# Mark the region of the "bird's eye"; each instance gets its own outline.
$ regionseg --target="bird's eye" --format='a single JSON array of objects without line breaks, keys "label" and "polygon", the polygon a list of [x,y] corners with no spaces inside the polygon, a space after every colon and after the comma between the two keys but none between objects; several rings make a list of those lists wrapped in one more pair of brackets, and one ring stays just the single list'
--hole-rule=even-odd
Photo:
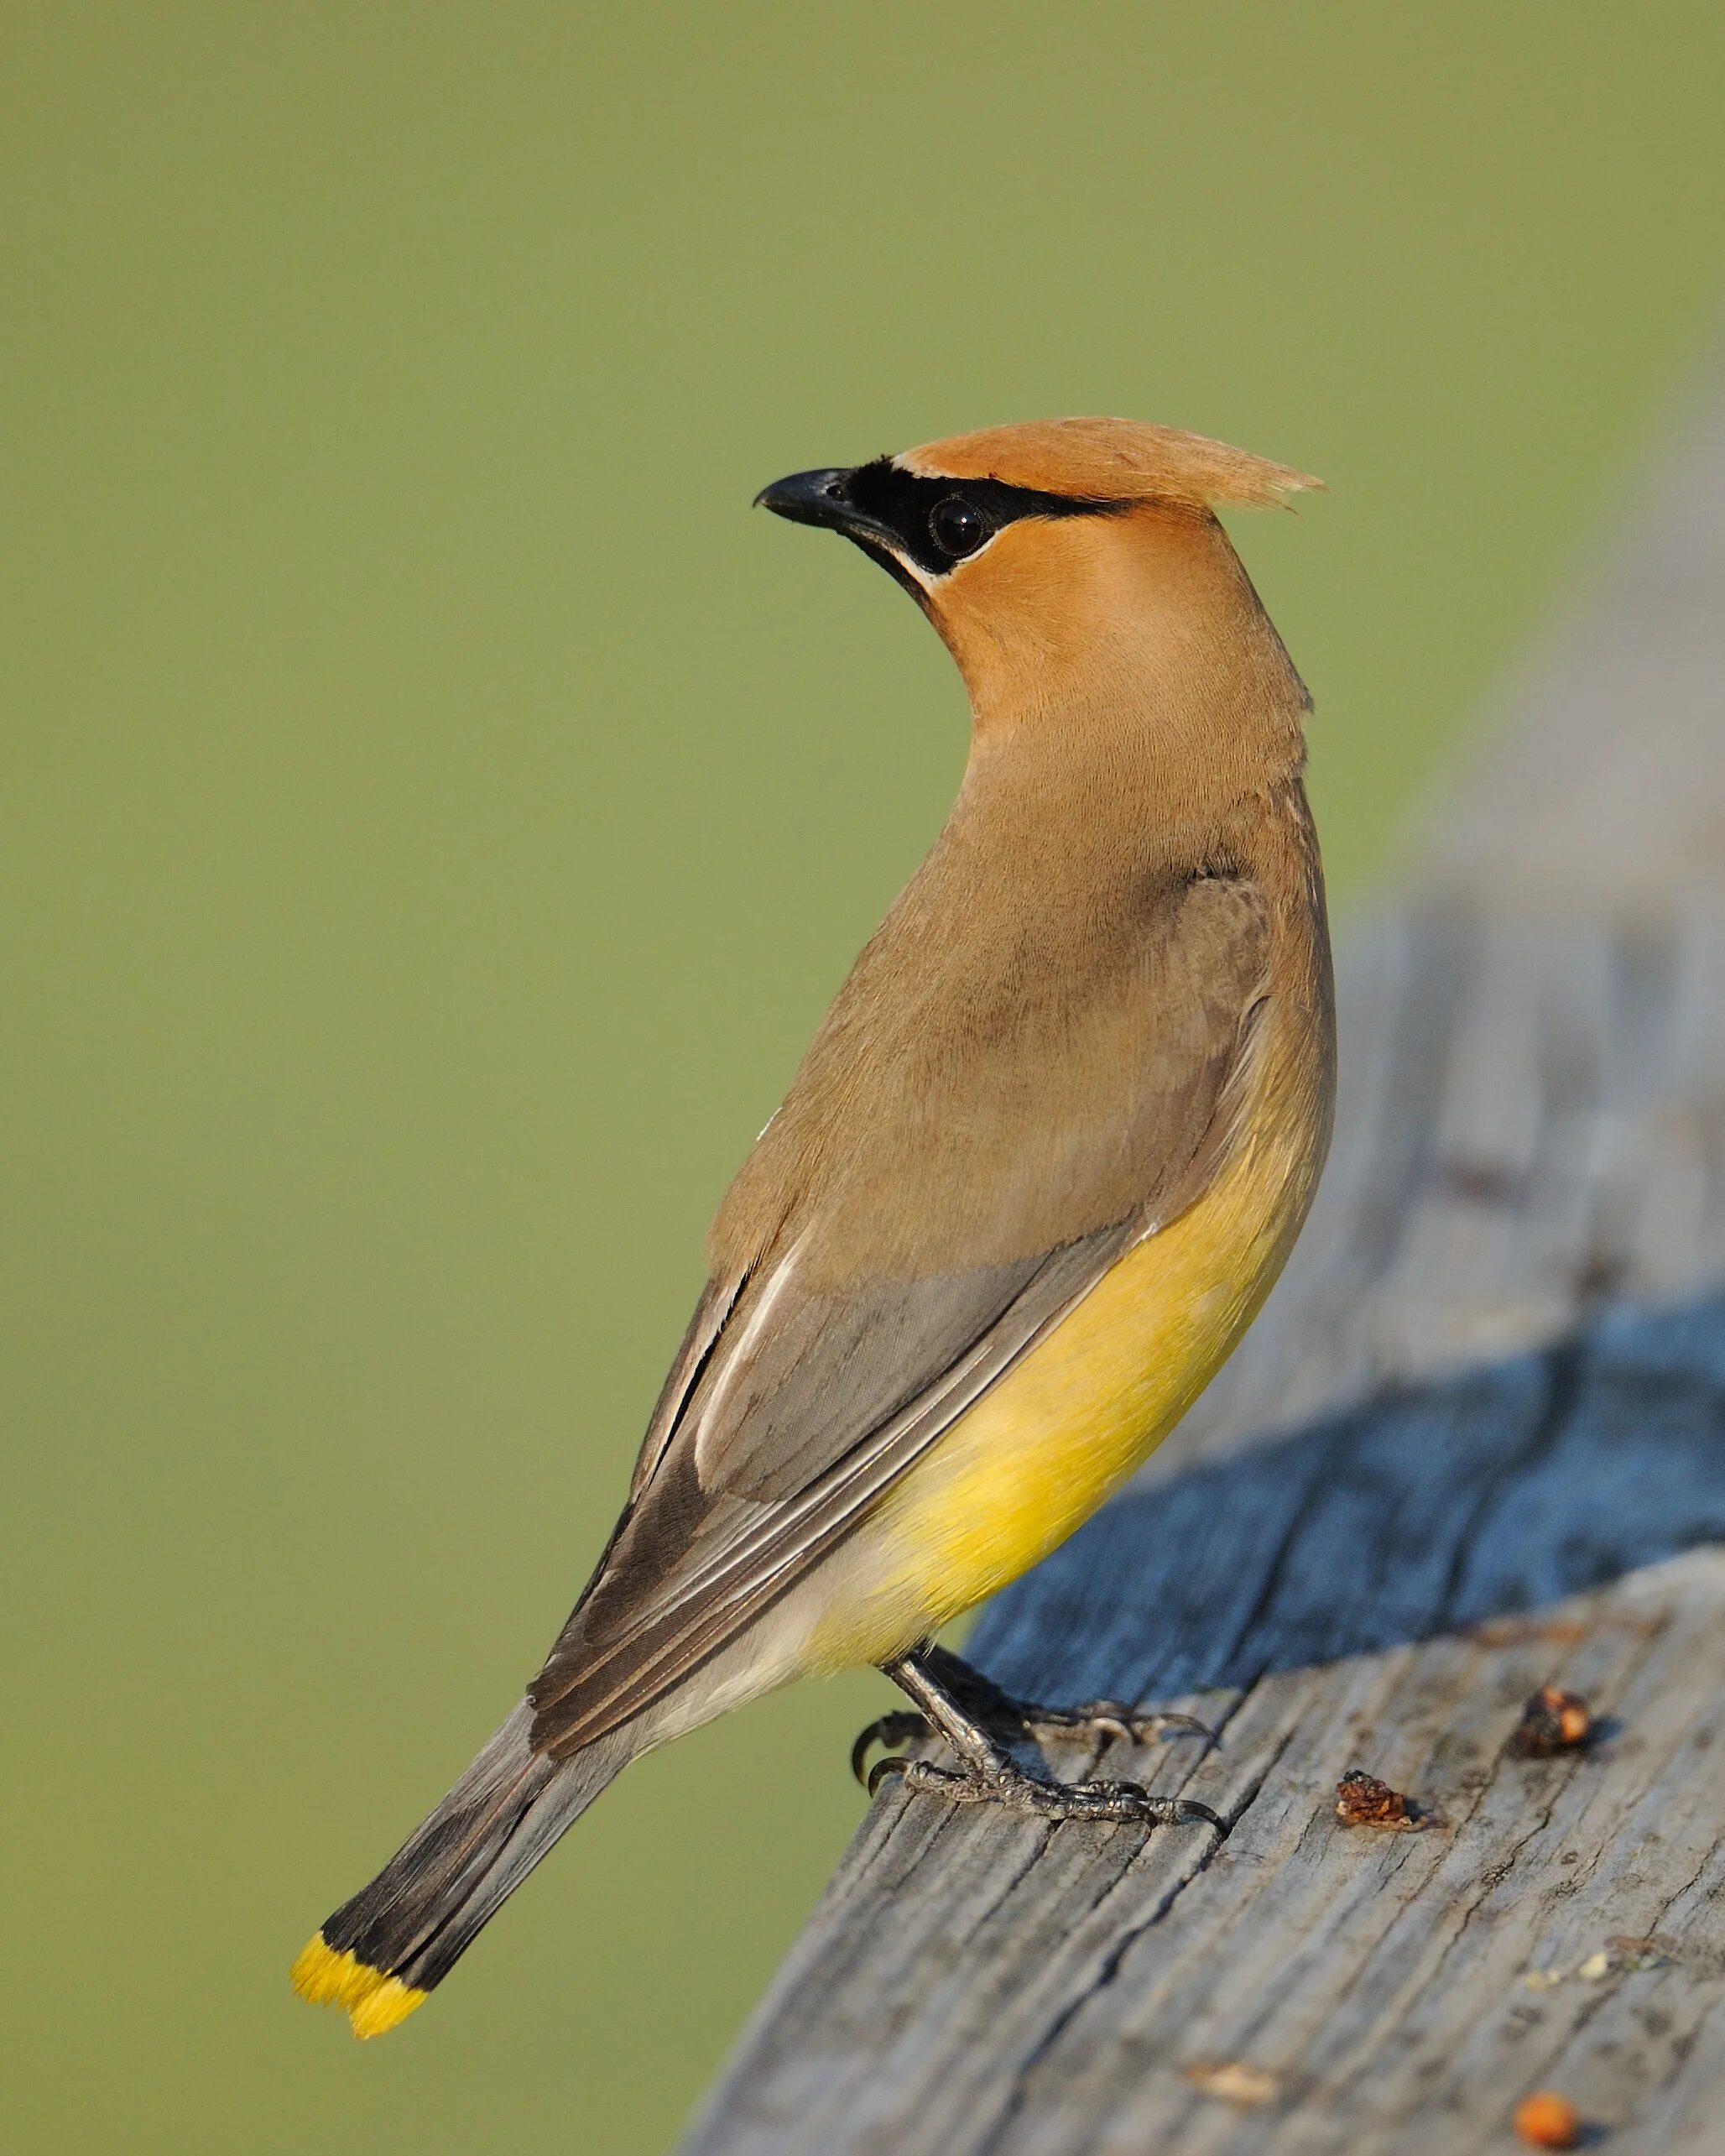
[{"label": "bird's eye", "polygon": [[955,560],[973,554],[993,535],[995,526],[984,513],[961,498],[954,496],[942,500],[930,512],[930,533],[938,549]]}]

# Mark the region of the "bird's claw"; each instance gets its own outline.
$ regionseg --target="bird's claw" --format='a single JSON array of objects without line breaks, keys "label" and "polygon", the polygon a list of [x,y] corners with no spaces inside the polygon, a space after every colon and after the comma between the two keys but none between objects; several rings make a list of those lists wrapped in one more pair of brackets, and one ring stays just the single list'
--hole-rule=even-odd
[{"label": "bird's claw", "polygon": [[[1014,1699],[1009,1693],[994,1693],[991,1708],[1030,1738],[1068,1738],[1077,1736],[1118,1740],[1123,1744],[1149,1744],[1154,1738],[1202,1738],[1205,1744],[1217,1744],[1216,1732],[1192,1714],[1146,1713],[1121,1699],[1089,1699],[1076,1708],[1045,1708],[1032,1699]],[[865,1762],[873,1744],[917,1744],[938,1733],[930,1718],[912,1708],[901,1708],[868,1724],[850,1747],[850,1769],[871,1797],[879,1786],[883,1761],[865,1770]]]},{"label": "bird's claw", "polygon": [[1174,1736],[1196,1736],[1214,1745],[1217,1741],[1215,1732],[1195,1716],[1175,1712],[1144,1711],[1118,1699],[1102,1699],[1063,1710],[1026,1702],[1013,1703],[1026,1730],[1032,1734],[1087,1734],[1108,1737],[1137,1745]]},{"label": "bird's claw", "polygon": [[[1144,1711],[1118,1699],[1100,1699],[1064,1710],[1001,1696],[1003,1704],[1025,1733],[1032,1736],[1086,1735],[1139,1745],[1158,1739],[1195,1736],[1212,1745],[1218,1741],[1214,1731],[1196,1717],[1178,1712]],[[902,1710],[887,1713],[866,1726],[857,1737],[850,1754],[851,1772],[858,1783],[873,1793],[872,1770],[865,1773],[864,1761],[874,1744],[892,1746],[928,1739],[936,1734],[926,1716],[914,1710]]]},{"label": "bird's claw", "polygon": [[1221,1832],[1224,1824],[1212,1809],[1189,1798],[1154,1797],[1138,1784],[1123,1781],[1094,1781],[1070,1785],[1048,1783],[1012,1767],[971,1775],[894,1753],[876,1762],[865,1783],[871,1798],[894,1776],[908,1791],[931,1793],[956,1804],[993,1804],[1003,1809],[1044,1819],[1152,1826],[1205,1824]]},{"label": "bird's claw", "polygon": [[926,1717],[916,1710],[903,1710],[887,1713],[865,1726],[854,1741],[849,1758],[852,1776],[873,1796],[878,1785],[882,1767],[905,1762],[883,1759],[865,1774],[863,1762],[871,1746],[877,1742],[889,1746],[927,1738],[934,1733]]}]

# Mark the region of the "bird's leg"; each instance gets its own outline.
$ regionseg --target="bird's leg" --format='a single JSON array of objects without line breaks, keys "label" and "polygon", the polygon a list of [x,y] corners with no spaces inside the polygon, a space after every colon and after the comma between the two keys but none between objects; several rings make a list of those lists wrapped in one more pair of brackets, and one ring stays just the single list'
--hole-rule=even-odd
[{"label": "bird's leg", "polygon": [[[898,1775],[909,1788],[937,1794],[955,1804],[989,1804],[1038,1817],[1161,1825],[1205,1822],[1219,1828],[1222,1823],[1208,1808],[1187,1799],[1154,1797],[1135,1783],[1093,1780],[1071,1785],[1051,1783],[1024,1772],[983,1725],[988,1701],[979,1718],[941,1681],[951,1666],[974,1679],[969,1667],[937,1650],[926,1650],[886,1665],[884,1672],[915,1701],[916,1712],[883,1718],[895,1740],[938,1734],[960,1762],[957,1771],[890,1754],[868,1771],[866,1785],[873,1795],[888,1777]],[[861,1751],[875,1735],[889,1733],[877,1724],[860,1741],[852,1764],[860,1767]],[[989,1685],[987,1691],[1015,1708],[1009,1697]]]},{"label": "bird's leg", "polygon": [[987,1720],[1002,1720],[1031,1735],[1086,1735],[1142,1744],[1153,1739],[1194,1735],[1214,1744],[1216,1734],[1193,1715],[1156,1710],[1145,1711],[1117,1699],[1105,1697],[1065,1709],[1026,1700],[1009,1694],[957,1655],[935,1647],[923,1657],[931,1673],[945,1689]]},{"label": "bird's leg", "polygon": [[[1097,1699],[1066,1710],[1025,1700],[1008,1693],[957,1655],[933,1646],[917,1657],[925,1673],[971,1720],[998,1735],[1118,1739],[1135,1745],[1168,1736],[1197,1736],[1214,1744],[1215,1733],[1195,1717],[1178,1713],[1144,1711],[1115,1699]],[[880,1717],[861,1731],[852,1751],[852,1769],[858,1782],[865,1782],[863,1761],[874,1743],[894,1746],[946,1733],[924,1712],[899,1710]]]}]

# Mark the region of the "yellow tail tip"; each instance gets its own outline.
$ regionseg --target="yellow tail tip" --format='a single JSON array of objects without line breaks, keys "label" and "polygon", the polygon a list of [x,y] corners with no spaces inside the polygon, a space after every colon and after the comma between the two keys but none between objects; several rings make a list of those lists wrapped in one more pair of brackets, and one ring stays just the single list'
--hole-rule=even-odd
[{"label": "yellow tail tip", "polygon": [[429,1993],[405,1984],[399,1978],[358,1960],[351,1950],[332,1950],[319,1933],[310,1940],[293,1964],[290,1978],[297,1995],[311,2004],[340,2006],[347,2011],[355,2037],[362,2039],[379,2035],[395,2027],[425,2001]]}]

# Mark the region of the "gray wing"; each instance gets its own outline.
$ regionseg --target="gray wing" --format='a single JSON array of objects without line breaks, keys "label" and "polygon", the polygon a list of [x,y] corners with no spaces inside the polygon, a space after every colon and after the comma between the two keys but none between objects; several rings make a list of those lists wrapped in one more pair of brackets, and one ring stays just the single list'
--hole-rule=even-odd
[{"label": "gray wing", "polygon": [[[928,1281],[878,1284],[835,1296],[794,1297],[795,1250],[763,1279],[711,1287],[690,1329],[637,1475],[636,1490],[592,1582],[530,1690],[537,1750],[576,1750],[639,1713],[777,1600],[853,1527],[877,1499],[1106,1271],[1141,1229],[1128,1220],[1040,1257]],[[723,1442],[739,1423],[749,1429],[748,1449]],[[737,1343],[727,1356],[714,1352],[722,1339]]]},{"label": "gray wing", "polygon": [[[945,1000],[948,1024],[932,1025],[929,1004],[870,1005],[867,953],[734,1188],[716,1229],[717,1266],[650,1424],[627,1508],[598,1569],[530,1692],[539,1748],[574,1751],[644,1710],[769,1606],[841,1540],[956,1420],[1088,1291],[1135,1238],[1180,1212],[1206,1183],[1232,1130],[1255,1014],[1265,992],[1267,928],[1254,888],[1179,876],[1120,916],[1116,941],[1038,968],[1061,993],[1028,996],[1015,946],[1003,952],[993,980],[972,942]],[[1004,1059],[978,1052],[1008,1026],[1016,1052]]]}]

